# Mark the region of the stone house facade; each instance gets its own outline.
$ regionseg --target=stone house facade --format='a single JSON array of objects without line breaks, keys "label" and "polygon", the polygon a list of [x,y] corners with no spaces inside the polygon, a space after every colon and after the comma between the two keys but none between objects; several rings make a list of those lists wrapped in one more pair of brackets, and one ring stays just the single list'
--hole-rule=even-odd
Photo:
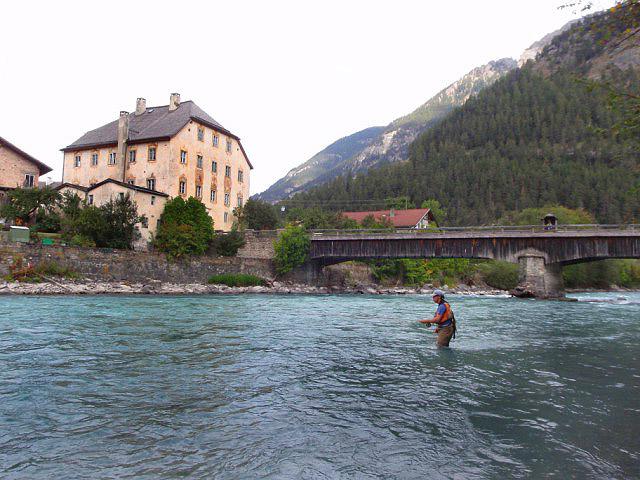
[{"label": "stone house facade", "polygon": [[18,187],[37,187],[39,183],[39,177],[53,170],[45,164],[20,149],[0,136],[0,201],[3,201],[6,191],[14,189]]},{"label": "stone house facade", "polygon": [[[136,194],[139,212],[150,220],[145,235],[150,238],[155,232],[159,215],[167,198],[179,196],[186,198],[193,196],[202,201],[214,221],[214,229],[226,231],[230,230],[234,221],[233,210],[249,198],[251,164],[238,136],[229,131],[191,101],[181,102],[179,94],[171,94],[169,106],[147,107],[145,99],[138,98],[135,113],[121,112],[119,119],[87,133],[64,149],[63,182],[69,188],[87,188],[87,202],[92,194],[96,206],[109,198],[104,195],[119,193],[125,189]],[[156,202],[151,206],[151,197],[156,197]],[[109,178],[115,182],[102,183]],[[99,184],[100,189],[91,192]]]}]

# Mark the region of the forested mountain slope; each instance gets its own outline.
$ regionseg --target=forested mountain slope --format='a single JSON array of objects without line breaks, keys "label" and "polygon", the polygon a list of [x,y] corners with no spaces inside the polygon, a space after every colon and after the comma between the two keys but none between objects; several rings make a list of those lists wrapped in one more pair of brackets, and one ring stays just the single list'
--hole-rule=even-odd
[{"label": "forested mountain slope", "polygon": [[324,183],[341,175],[365,172],[370,168],[407,159],[409,146],[419,134],[429,129],[455,108],[461,105],[471,97],[516,67],[516,60],[504,58],[473,69],[457,81],[447,87],[409,114],[397,119],[386,127],[372,127],[339,140],[294,169],[264,192],[256,195],[258,199],[271,202],[287,198],[294,194]]},{"label": "forested mountain slope", "polygon": [[611,109],[606,91],[590,89],[580,78],[598,76],[627,91],[640,92],[637,51],[633,46],[617,54],[596,42],[585,22],[607,21],[607,15],[600,15],[576,24],[559,36],[533,61],[510,73],[472,98],[433,128],[420,136],[410,147],[410,161],[373,170],[354,178],[346,176],[293,198],[298,203],[330,206],[340,202],[407,195],[418,204],[426,198],[436,198],[448,210],[450,223],[460,225],[491,224],[507,211],[558,203],[574,208],[583,207],[594,213],[599,222],[639,221],[640,203],[640,157],[636,138],[615,138],[609,128],[620,120],[618,112]]}]

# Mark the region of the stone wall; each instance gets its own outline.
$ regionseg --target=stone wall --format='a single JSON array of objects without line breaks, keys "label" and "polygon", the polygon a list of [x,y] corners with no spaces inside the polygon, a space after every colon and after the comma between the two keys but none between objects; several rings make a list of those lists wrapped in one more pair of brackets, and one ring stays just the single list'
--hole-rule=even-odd
[{"label": "stone wall", "polygon": [[214,257],[205,256],[183,261],[169,261],[163,254],[152,252],[139,252],[105,249],[97,249],[12,243],[0,243],[0,277],[7,274],[15,256],[21,256],[25,261],[36,265],[48,261],[70,268],[89,279],[103,281],[120,281],[139,282],[156,281],[178,283],[205,283],[211,275],[223,273],[248,273],[272,280],[275,275],[272,260],[261,258]]},{"label": "stone wall", "polygon": [[271,259],[275,259],[274,242],[278,238],[279,231],[262,231],[246,230],[244,236],[246,244],[238,251],[237,256],[241,258],[250,258]]}]

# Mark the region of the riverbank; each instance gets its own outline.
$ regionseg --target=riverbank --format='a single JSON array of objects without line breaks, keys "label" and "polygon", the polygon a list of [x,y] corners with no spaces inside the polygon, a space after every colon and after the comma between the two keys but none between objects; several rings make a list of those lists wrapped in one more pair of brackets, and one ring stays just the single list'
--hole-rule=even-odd
[{"label": "riverbank", "polygon": [[[418,294],[429,295],[433,292],[433,288],[387,287],[376,286],[344,287],[335,286],[329,287],[321,287],[285,282],[273,282],[267,286],[237,287],[231,287],[224,285],[189,283],[174,283],[154,281],[145,283],[56,280],[51,280],[39,283],[11,282],[0,282],[0,295],[201,295],[224,294],[350,294],[395,295]],[[461,285],[457,288],[450,288],[445,291],[451,294],[476,295],[509,295],[508,291]]]}]

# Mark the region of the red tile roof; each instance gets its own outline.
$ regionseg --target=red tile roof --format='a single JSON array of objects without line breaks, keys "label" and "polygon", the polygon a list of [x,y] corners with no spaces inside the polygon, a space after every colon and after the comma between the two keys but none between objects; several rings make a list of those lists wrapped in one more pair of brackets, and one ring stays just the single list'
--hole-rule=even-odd
[{"label": "red tile roof", "polygon": [[434,219],[432,212],[427,208],[423,209],[393,210],[393,217],[391,214],[391,210],[371,211],[353,212],[343,212],[342,215],[347,218],[354,220],[360,223],[368,216],[373,215],[375,219],[379,221],[387,218],[395,228],[410,228],[415,227],[422,218],[427,214],[429,221],[433,221]]}]

